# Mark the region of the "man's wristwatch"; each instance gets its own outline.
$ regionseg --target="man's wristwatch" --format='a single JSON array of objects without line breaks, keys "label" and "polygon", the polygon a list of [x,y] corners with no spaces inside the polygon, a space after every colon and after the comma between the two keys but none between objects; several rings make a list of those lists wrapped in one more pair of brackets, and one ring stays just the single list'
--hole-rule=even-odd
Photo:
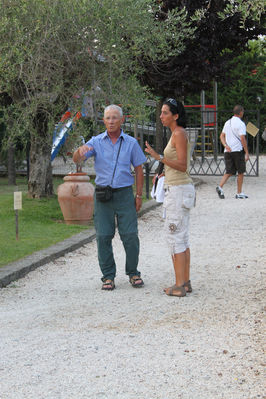
[{"label": "man's wristwatch", "polygon": [[164,156],[160,154],[159,155],[160,159],[158,160],[161,161],[164,159]]}]

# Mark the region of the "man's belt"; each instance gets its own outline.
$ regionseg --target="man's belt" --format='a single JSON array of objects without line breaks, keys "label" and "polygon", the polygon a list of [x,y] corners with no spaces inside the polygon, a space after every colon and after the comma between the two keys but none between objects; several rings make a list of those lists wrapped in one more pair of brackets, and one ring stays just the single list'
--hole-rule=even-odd
[{"label": "man's belt", "polygon": [[126,186],[126,187],[112,188],[112,192],[115,192],[130,188],[131,187],[133,186]]}]

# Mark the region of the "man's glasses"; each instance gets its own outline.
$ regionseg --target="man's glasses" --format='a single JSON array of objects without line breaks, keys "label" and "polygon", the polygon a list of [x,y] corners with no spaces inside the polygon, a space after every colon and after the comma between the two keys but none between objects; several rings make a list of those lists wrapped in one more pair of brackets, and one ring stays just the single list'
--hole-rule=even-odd
[{"label": "man's glasses", "polygon": [[170,98],[166,100],[167,104],[168,102],[177,107],[177,101],[175,99],[171,98]]}]

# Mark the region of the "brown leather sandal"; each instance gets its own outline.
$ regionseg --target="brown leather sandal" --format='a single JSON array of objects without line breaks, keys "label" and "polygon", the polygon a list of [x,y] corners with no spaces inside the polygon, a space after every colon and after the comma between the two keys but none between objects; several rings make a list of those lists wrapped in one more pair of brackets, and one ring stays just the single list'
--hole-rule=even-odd
[{"label": "brown leather sandal", "polygon": [[[186,296],[186,291],[184,286],[178,286],[174,285],[174,286],[168,288],[163,291],[169,296],[182,297]],[[168,289],[168,293],[167,291]],[[175,293],[176,292],[178,293]]]},{"label": "brown leather sandal", "polygon": [[104,281],[102,286],[102,290],[104,290],[111,291],[115,289],[115,284],[113,280],[108,279]]},{"label": "brown leather sandal", "polygon": [[192,291],[191,281],[189,279],[188,281],[184,283],[184,287],[187,288],[186,291],[187,293],[191,293]]}]

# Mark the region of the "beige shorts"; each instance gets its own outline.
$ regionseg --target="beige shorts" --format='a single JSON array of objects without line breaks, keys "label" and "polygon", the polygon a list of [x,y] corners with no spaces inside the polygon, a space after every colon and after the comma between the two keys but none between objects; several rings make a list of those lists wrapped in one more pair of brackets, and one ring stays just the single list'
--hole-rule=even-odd
[{"label": "beige shorts", "polygon": [[185,184],[187,185],[170,186],[166,186],[165,196],[163,206],[163,210],[165,218],[165,228],[166,238],[169,248],[171,254],[182,253],[189,247],[189,219],[190,209],[195,206],[195,189],[193,184]]}]

